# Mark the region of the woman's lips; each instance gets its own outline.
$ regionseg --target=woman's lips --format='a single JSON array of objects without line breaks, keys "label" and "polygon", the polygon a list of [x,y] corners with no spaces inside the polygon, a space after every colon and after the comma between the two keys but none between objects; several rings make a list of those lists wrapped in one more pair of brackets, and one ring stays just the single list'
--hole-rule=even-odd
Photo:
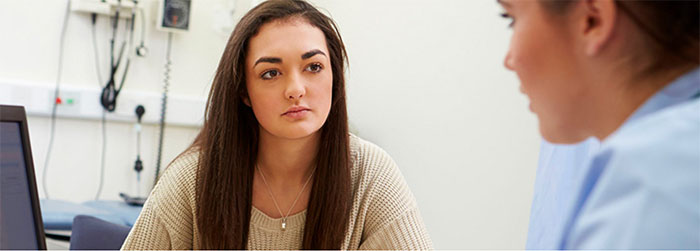
[{"label": "woman's lips", "polygon": [[306,108],[295,108],[289,110],[281,115],[289,118],[297,119],[305,117],[310,111],[310,109]]}]

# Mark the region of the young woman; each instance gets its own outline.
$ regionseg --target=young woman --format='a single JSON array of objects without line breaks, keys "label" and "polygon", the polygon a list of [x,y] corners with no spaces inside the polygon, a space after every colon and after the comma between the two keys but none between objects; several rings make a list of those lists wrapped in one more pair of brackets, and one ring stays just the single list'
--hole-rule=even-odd
[{"label": "young woman", "polygon": [[600,149],[589,162],[577,198],[558,237],[560,249],[700,249],[700,68],[699,1],[636,1],[590,0],[575,1],[545,0],[531,1],[499,0],[506,12],[503,16],[512,19],[513,34],[504,66],[518,74],[522,90],[531,100],[530,108],[539,118],[541,134],[552,143],[574,143],[593,136],[601,141]]},{"label": "young woman", "polygon": [[433,246],[422,221],[415,201],[393,160],[379,147],[348,133],[344,77],[345,49],[334,22],[309,4],[300,0],[271,0],[261,4],[250,11],[240,20],[228,42],[211,89],[203,128],[191,148],[182,154],[169,166],[154,189],[122,248],[127,249],[429,249]]}]

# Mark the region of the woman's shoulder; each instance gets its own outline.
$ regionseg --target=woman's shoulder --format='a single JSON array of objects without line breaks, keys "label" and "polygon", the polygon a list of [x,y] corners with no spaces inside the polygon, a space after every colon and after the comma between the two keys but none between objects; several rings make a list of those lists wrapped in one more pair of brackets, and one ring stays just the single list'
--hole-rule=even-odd
[{"label": "woman's shoulder", "polygon": [[188,177],[195,178],[200,156],[200,150],[193,148],[186,150],[176,157],[167,167],[166,172],[171,172],[176,174],[176,176],[184,177]]},{"label": "woman's shoulder", "polygon": [[179,155],[169,164],[158,179],[158,183],[154,189],[156,193],[160,193],[167,197],[184,197],[189,199],[193,198],[195,191],[197,174],[199,159],[199,151],[196,149],[189,149]]},{"label": "woman's shoulder", "polygon": [[385,150],[373,143],[363,139],[353,134],[350,134],[350,140],[351,158],[355,167],[361,167],[365,169],[383,169],[392,168],[396,166],[395,162]]},{"label": "woman's shoulder", "polygon": [[365,215],[364,226],[366,233],[372,233],[413,212],[417,212],[417,203],[398,166],[385,150],[375,144],[360,138],[354,135],[350,135],[350,140],[353,164],[352,174],[353,178],[354,202],[358,215]]},{"label": "woman's shoulder", "polygon": [[355,196],[365,197],[370,196],[369,202],[374,199],[379,203],[400,204],[404,206],[413,205],[413,197],[399,168],[395,161],[390,157],[388,153],[377,145],[351,134],[350,138],[351,144],[353,165],[352,169],[353,185],[359,193]]},{"label": "woman's shoulder", "polygon": [[674,155],[684,153],[690,157],[698,158],[698,152],[697,137],[700,132],[700,99],[696,99],[667,108],[630,122],[622,127],[603,143],[606,149],[614,150],[616,155],[631,155],[635,160],[639,156],[646,156],[645,159],[652,157],[656,157],[667,158],[670,152]]},{"label": "woman's shoulder", "polygon": [[[692,101],[677,105],[640,119],[623,128],[604,142],[603,146],[594,163],[598,165],[605,165],[609,173],[622,174],[619,178],[630,179],[637,179],[635,182],[657,188],[667,186],[675,187],[682,184],[697,186],[698,176],[688,174],[697,173],[700,168],[700,145],[698,145],[698,137],[700,131],[700,98]],[[671,179],[675,182],[667,182]]]},{"label": "woman's shoulder", "polygon": [[369,191],[380,189],[385,186],[390,186],[395,187],[404,185],[403,177],[394,159],[383,149],[377,145],[350,133],[351,158],[352,164],[351,174],[353,186],[360,191],[364,190]]}]

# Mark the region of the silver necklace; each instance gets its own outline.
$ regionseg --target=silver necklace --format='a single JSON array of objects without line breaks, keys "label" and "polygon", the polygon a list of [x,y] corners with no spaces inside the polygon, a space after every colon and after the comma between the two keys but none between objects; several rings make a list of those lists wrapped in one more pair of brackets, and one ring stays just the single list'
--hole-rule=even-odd
[{"label": "silver necklace", "polygon": [[281,228],[283,231],[286,230],[286,221],[289,215],[296,204],[301,195],[310,181],[312,177],[315,172],[316,167],[315,166],[304,185],[294,201],[292,205],[289,209],[286,215],[283,215],[281,210],[274,196],[270,187],[267,182],[265,177],[261,169],[256,164],[256,168],[260,174],[262,179],[271,198],[279,213],[282,217]]}]

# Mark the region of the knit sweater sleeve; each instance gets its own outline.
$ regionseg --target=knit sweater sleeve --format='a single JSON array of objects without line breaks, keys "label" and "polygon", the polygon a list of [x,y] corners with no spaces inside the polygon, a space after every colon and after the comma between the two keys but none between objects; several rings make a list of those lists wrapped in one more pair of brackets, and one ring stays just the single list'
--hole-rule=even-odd
[{"label": "knit sweater sleeve", "polygon": [[367,190],[368,208],[362,240],[358,249],[370,249],[374,250],[381,249],[402,250],[433,249],[432,243],[422,219],[415,199],[396,164],[385,151],[367,141],[362,150],[365,168],[371,175]]},{"label": "knit sweater sleeve", "polygon": [[167,168],[149,196],[139,217],[130,232],[121,249],[126,250],[138,250],[193,249],[193,218],[194,194],[196,171],[196,155],[190,154],[183,154]]}]

